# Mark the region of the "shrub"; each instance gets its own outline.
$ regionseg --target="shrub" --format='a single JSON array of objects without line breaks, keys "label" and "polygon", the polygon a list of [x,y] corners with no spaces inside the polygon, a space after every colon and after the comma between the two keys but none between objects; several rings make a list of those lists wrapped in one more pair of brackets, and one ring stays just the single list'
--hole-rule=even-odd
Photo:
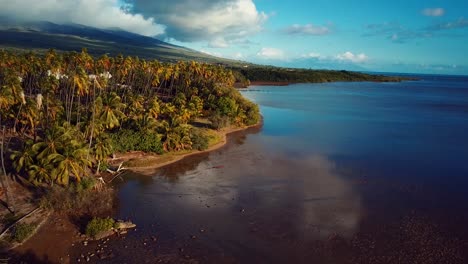
[{"label": "shrub", "polygon": [[209,138],[202,133],[201,131],[193,129],[191,134],[190,137],[192,144],[192,149],[196,149],[200,151],[205,150],[208,148],[209,144]]},{"label": "shrub", "polygon": [[153,132],[141,131],[136,131],[129,129],[122,129],[110,135],[112,141],[113,149],[119,152],[138,151],[151,152],[159,154],[163,154],[163,149],[162,145],[161,140],[157,133]]},{"label": "shrub", "polygon": [[220,129],[226,127],[230,125],[230,118],[227,116],[222,116],[220,113],[216,112],[209,117],[209,121],[211,122],[212,126],[212,128],[216,129]]},{"label": "shrub", "polygon": [[113,191],[109,188],[104,188],[98,192],[92,189],[91,184],[86,183],[86,180],[85,183],[81,183],[74,185],[72,185],[67,188],[56,185],[46,191],[48,192],[40,199],[40,206],[47,209],[51,209],[57,212],[72,214],[87,214],[93,216],[104,213],[110,212],[112,208],[113,196]]},{"label": "shrub", "polygon": [[94,237],[95,236],[101,232],[110,230],[114,228],[115,222],[112,218],[94,218],[87,224],[86,229],[86,235]]},{"label": "shrub", "polygon": [[21,223],[15,226],[14,231],[12,238],[13,240],[18,242],[22,242],[29,237],[30,237],[35,229],[35,225],[31,224]]},{"label": "shrub", "polygon": [[75,183],[74,185],[77,192],[87,191],[92,189],[96,184],[96,179],[93,177],[83,177],[80,182]]},{"label": "shrub", "polygon": [[258,105],[253,104],[252,103],[246,112],[246,119],[245,123],[248,125],[251,125],[258,124],[261,118],[259,111]]}]

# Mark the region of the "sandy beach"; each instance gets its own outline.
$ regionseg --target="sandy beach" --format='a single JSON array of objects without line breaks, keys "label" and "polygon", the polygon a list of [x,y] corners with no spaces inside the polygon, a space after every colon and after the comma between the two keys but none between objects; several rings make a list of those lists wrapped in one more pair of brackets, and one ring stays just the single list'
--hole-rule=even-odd
[{"label": "sandy beach", "polygon": [[146,164],[142,166],[132,166],[124,167],[129,170],[140,174],[147,175],[152,175],[156,170],[160,168],[179,161],[187,157],[204,153],[210,152],[218,149],[226,145],[227,141],[227,135],[235,132],[245,130],[254,127],[258,127],[262,125],[261,121],[260,123],[255,125],[243,127],[232,127],[224,128],[215,132],[220,138],[219,142],[215,143],[215,144],[208,147],[208,149],[202,151],[196,150],[169,153],[161,155],[157,155],[140,152],[134,152],[122,154],[118,154],[114,159],[110,160],[110,163],[115,166],[117,166],[122,163],[124,164],[129,161],[137,160]]}]

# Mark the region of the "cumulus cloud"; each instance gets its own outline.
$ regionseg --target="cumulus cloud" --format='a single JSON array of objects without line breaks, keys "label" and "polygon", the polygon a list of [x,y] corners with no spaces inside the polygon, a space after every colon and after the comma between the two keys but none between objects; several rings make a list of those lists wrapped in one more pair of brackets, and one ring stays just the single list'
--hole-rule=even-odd
[{"label": "cumulus cloud", "polygon": [[39,1],[35,0],[0,0],[0,16],[14,18],[15,20],[38,21],[48,21],[56,23],[75,23],[100,28],[111,28],[116,27],[136,33],[148,36],[155,36],[164,33],[164,26],[156,23],[153,17],[145,17],[139,13],[130,13],[121,8],[119,0],[43,0]]},{"label": "cumulus cloud", "polygon": [[340,61],[350,62],[357,63],[362,63],[368,61],[369,58],[365,53],[355,54],[349,51],[346,52],[341,54],[336,55],[336,59]]},{"label": "cumulus cloud", "polygon": [[267,15],[263,12],[259,12],[252,0],[200,0],[196,1],[188,0],[156,1],[150,0],[123,0],[127,3],[129,12],[142,14],[147,18],[152,18],[162,24],[166,25],[166,36],[183,42],[206,41],[212,42],[213,47],[217,44],[224,43],[220,46],[225,46],[231,42],[243,39],[262,30],[262,26],[267,19]]},{"label": "cumulus cloud", "polygon": [[326,35],[330,33],[330,28],[326,26],[321,26],[310,24],[303,25],[295,24],[282,30],[284,31],[283,32],[290,35],[313,35],[317,36]]},{"label": "cumulus cloud", "polygon": [[427,8],[422,10],[422,14],[426,16],[437,17],[443,16],[445,13],[445,9],[441,8]]},{"label": "cumulus cloud", "polygon": [[284,51],[276,48],[263,47],[256,55],[264,59],[280,59],[280,60],[285,58],[285,54]]}]

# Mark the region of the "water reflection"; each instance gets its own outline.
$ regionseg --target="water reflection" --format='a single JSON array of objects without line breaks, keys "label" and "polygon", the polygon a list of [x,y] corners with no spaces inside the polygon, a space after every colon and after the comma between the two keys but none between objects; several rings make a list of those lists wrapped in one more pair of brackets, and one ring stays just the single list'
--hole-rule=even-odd
[{"label": "water reflection", "polygon": [[[158,249],[152,252],[158,254],[161,247],[175,249],[177,255],[186,255],[177,249],[199,249],[202,263],[434,263],[443,263],[440,258],[459,264],[446,256],[459,254],[448,249],[458,248],[460,252],[467,252],[466,246],[468,210],[466,200],[468,142],[463,134],[468,128],[466,111],[442,111],[436,107],[420,107],[421,101],[447,101],[444,95],[447,91],[456,91],[461,95],[449,98],[466,102],[466,90],[437,84],[433,90],[422,87],[426,83],[422,82],[409,90],[405,83],[388,85],[369,83],[298,85],[289,87],[267,88],[268,92],[246,92],[261,105],[266,124],[260,129],[232,135],[227,146],[215,152],[194,156],[156,171],[153,177],[132,175],[119,191],[121,206],[118,218],[131,218],[138,226],[138,231],[129,233],[120,248],[127,248],[127,242],[132,246],[132,251],[121,250],[133,263],[135,255],[150,254],[147,247],[138,247],[150,236],[158,236]],[[461,236],[464,242],[446,243]],[[423,214],[429,215],[428,220],[420,220]],[[433,99],[426,99],[429,94],[438,95]],[[442,225],[442,231],[430,226]],[[413,241],[409,245],[401,241]]]},{"label": "water reflection", "polygon": [[[358,231],[362,208],[359,195],[353,190],[353,184],[339,175],[334,163],[323,156],[318,155],[299,158],[279,152],[271,152],[256,135],[234,135],[230,139],[228,147],[208,154],[192,157],[162,169],[153,177],[149,185],[127,183],[121,190],[121,200],[129,202],[120,210],[121,218],[132,217],[138,225],[146,229],[151,229],[156,217],[159,228],[157,233],[171,237],[185,238],[201,229],[209,230],[200,241],[206,249],[226,252],[235,255],[243,251],[239,247],[246,247],[258,254],[271,254],[271,247],[289,248],[293,243],[306,243],[312,241],[325,240],[334,235],[350,237]],[[286,253],[277,253],[283,257]]]}]

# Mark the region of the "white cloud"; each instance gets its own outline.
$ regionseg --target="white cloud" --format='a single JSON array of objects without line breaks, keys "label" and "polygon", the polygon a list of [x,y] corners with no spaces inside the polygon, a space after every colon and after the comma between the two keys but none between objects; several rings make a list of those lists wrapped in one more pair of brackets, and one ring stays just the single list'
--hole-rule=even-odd
[{"label": "white cloud", "polygon": [[318,59],[322,58],[321,54],[319,53],[313,52],[309,52],[311,53],[304,54],[300,57],[305,58],[314,58]]},{"label": "white cloud", "polygon": [[283,50],[278,49],[274,48],[264,47],[256,55],[264,59],[283,59],[285,58],[285,54]]},{"label": "white cloud", "polygon": [[183,42],[206,41],[210,42],[214,46],[221,43],[229,44],[230,42],[242,40],[251,35],[261,31],[262,27],[268,16],[264,13],[257,10],[256,6],[252,0],[200,0],[196,1],[190,0],[156,1],[150,0],[124,0],[129,4],[131,12],[140,13],[147,17],[153,18],[159,22],[167,26],[166,31],[167,37],[176,39]]},{"label": "white cloud", "polygon": [[326,26],[319,26],[311,24],[302,25],[296,24],[282,30],[287,34],[294,35],[326,35],[330,33],[330,28]]},{"label": "white cloud", "polygon": [[422,14],[426,16],[439,17],[445,15],[445,9],[441,8],[427,8],[422,10]]},{"label": "white cloud", "polygon": [[164,26],[155,23],[154,18],[146,18],[139,14],[130,14],[119,7],[119,0],[43,0],[39,1],[35,0],[0,0],[0,16],[10,17],[18,20],[47,21],[57,23],[75,23],[100,28],[107,28],[116,27],[139,34],[150,36],[161,35],[164,31]]},{"label": "white cloud", "polygon": [[368,61],[369,58],[365,53],[355,54],[349,51],[346,52],[341,54],[336,55],[336,57],[335,58],[340,61],[344,61],[356,63],[362,63]]}]

